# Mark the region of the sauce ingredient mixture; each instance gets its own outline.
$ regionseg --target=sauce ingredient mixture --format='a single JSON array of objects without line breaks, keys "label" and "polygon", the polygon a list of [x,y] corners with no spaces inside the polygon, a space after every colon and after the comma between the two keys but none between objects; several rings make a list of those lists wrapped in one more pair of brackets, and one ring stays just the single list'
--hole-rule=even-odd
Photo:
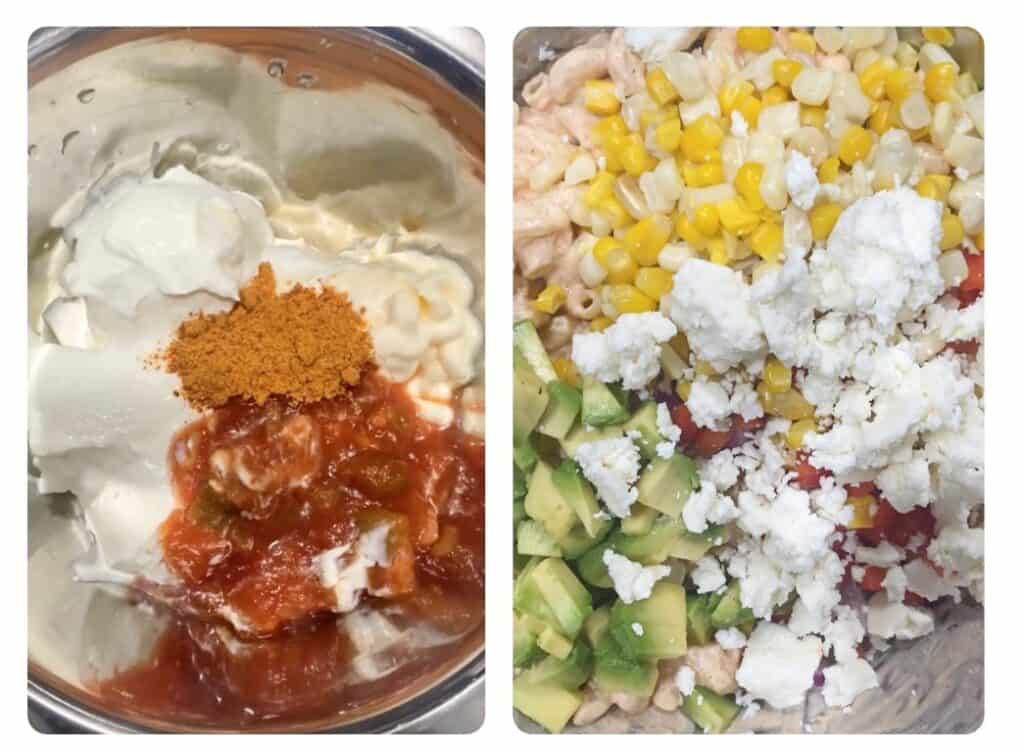
[{"label": "sauce ingredient mixture", "polygon": [[879,668],[892,642],[931,634],[939,606],[984,599],[984,92],[949,52],[960,31],[939,28],[616,28],[567,51],[523,87],[515,132],[515,540],[515,708],[552,732],[658,708],[709,733],[779,721],[766,707],[815,723],[821,709],[881,702]]}]

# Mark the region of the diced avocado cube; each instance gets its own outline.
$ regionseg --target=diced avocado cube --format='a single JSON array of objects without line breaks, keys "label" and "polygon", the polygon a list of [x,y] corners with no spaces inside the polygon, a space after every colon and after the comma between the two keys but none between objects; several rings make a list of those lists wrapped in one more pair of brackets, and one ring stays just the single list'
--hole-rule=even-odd
[{"label": "diced avocado cube", "polygon": [[581,444],[612,438],[620,438],[625,435],[623,426],[608,426],[600,429],[577,423],[561,442],[563,452],[570,458],[575,458],[576,452]]},{"label": "diced avocado cube", "polygon": [[695,464],[689,457],[677,453],[668,458],[654,458],[642,473],[637,486],[639,503],[654,509],[674,519],[680,519],[684,505],[699,483]]},{"label": "diced avocado cube", "polygon": [[513,470],[513,497],[514,501],[520,501],[525,497],[527,490],[527,479],[526,472],[518,465],[514,463]]},{"label": "diced avocado cube", "polygon": [[549,733],[559,733],[566,725],[582,704],[583,691],[569,689],[556,685],[537,684],[530,682],[524,673],[515,678],[513,686],[513,702],[514,708],[546,729]]},{"label": "diced avocado cube", "polygon": [[706,687],[698,686],[689,695],[685,697],[682,703],[682,711],[686,716],[706,733],[721,733],[728,729],[738,715],[740,710],[739,706],[732,700],[716,693]]},{"label": "diced avocado cube", "polygon": [[708,593],[696,595],[692,594],[687,594],[687,632],[688,644],[701,645],[706,645],[711,642],[715,631],[711,624]]},{"label": "diced avocado cube", "polygon": [[693,533],[683,529],[671,554],[675,558],[696,562],[704,556],[713,548],[729,541],[729,529],[723,525],[708,528],[702,533]]},{"label": "diced avocado cube", "polygon": [[610,609],[607,605],[602,607],[595,609],[585,622],[583,630],[583,636],[591,647],[596,647],[604,635],[607,631],[610,619]]},{"label": "diced avocado cube", "polygon": [[529,668],[524,674],[531,683],[556,685],[568,689],[576,689],[586,682],[592,673],[593,665],[593,653],[591,647],[583,641],[577,641],[572,647],[568,656],[562,660],[550,655]]},{"label": "diced avocado cube", "polygon": [[555,488],[560,494],[566,503],[572,508],[586,531],[591,537],[595,537],[602,526],[602,520],[599,514],[601,510],[593,489],[590,484],[584,477],[578,465],[573,460],[564,460],[553,473],[553,481]]},{"label": "diced avocado cube", "polygon": [[513,339],[515,348],[529,364],[535,374],[545,383],[557,380],[557,376],[550,359],[534,325],[531,321],[525,320],[516,323],[513,328]]},{"label": "diced avocado cube", "polygon": [[663,564],[674,549],[682,529],[682,523],[662,516],[654,522],[650,531],[643,535],[634,536],[626,535],[619,531],[612,534],[608,539],[616,552],[644,565]]},{"label": "diced avocado cube", "polygon": [[525,510],[525,504],[522,500],[513,501],[513,523],[515,527],[527,516]]},{"label": "diced avocado cube", "polygon": [[[557,558],[545,558],[529,571],[525,581],[519,589],[519,602],[515,604],[519,610],[532,614],[545,621],[571,640],[575,639],[587,617],[593,609],[590,593],[562,560]],[[534,605],[536,600],[543,602],[547,608],[538,608]]]},{"label": "diced avocado cube", "polygon": [[647,402],[642,405],[629,419],[624,425],[624,430],[627,435],[634,431],[638,432],[639,436],[634,441],[645,460],[651,460],[657,456],[656,446],[664,440],[658,428],[657,421],[657,405],[653,402]]},{"label": "diced avocado cube", "polygon": [[529,664],[541,655],[541,651],[537,645],[537,635],[530,629],[528,621],[514,612],[514,645],[513,658],[514,666],[519,667]]},{"label": "diced avocado cube", "polygon": [[562,557],[562,551],[558,543],[553,539],[540,522],[529,518],[520,522],[516,530],[516,549],[519,554],[530,556],[545,556]]},{"label": "diced avocado cube", "polygon": [[537,425],[547,408],[549,397],[545,384],[535,373],[526,360],[518,353],[514,353],[514,363],[513,444],[518,445],[524,442]]},{"label": "diced avocado cube", "polygon": [[513,445],[513,453],[514,467],[519,468],[524,475],[528,477],[533,470],[539,458],[531,436],[528,436],[520,442]]},{"label": "diced avocado cube", "polygon": [[623,423],[630,417],[624,402],[619,399],[609,386],[591,377],[585,377],[583,385],[581,418],[583,423],[590,426],[601,427]]},{"label": "diced avocado cube", "polygon": [[538,635],[537,642],[538,647],[550,655],[559,659],[563,659],[567,658],[571,651],[573,643],[568,639],[557,631],[554,627],[548,626]]},{"label": "diced avocado cube", "polygon": [[629,604],[619,601],[612,606],[609,631],[627,657],[639,660],[654,660],[679,657],[685,654],[687,633],[686,620],[686,593],[680,585],[662,580],[655,584],[649,597]]},{"label": "diced avocado cube", "polygon": [[532,575],[535,570],[545,559],[538,557],[534,557],[527,562],[520,571],[516,578],[513,591],[513,606],[524,618],[529,617],[536,626],[532,627],[533,631],[538,634],[543,630],[544,626],[558,623],[556,616],[533,579]]},{"label": "diced avocado cube", "polygon": [[578,517],[554,484],[554,470],[547,463],[540,461],[536,466],[530,478],[528,490],[525,500],[525,510],[532,519],[540,521],[553,539],[558,540],[566,536],[578,521]]},{"label": "diced avocado cube", "polygon": [[657,510],[649,507],[635,505],[630,508],[630,515],[621,521],[620,529],[624,535],[631,536],[635,536],[644,535],[650,532],[659,514]]},{"label": "diced avocado cube", "polygon": [[594,669],[593,680],[598,689],[605,693],[624,693],[643,699],[651,698],[659,676],[656,665],[653,661],[644,661],[626,657],[618,643],[609,632],[601,638],[594,652]]},{"label": "diced avocado cube", "polygon": [[582,526],[578,524],[562,539],[558,543],[562,553],[562,558],[569,560],[576,560],[605,539],[613,524],[610,520],[600,520],[594,537],[590,536]]},{"label": "diced avocado cube", "polygon": [[559,440],[563,439],[574,425],[581,410],[582,396],[579,390],[563,382],[556,380],[547,383],[547,387],[549,398],[548,406],[536,429],[540,433]]},{"label": "diced avocado cube", "polygon": [[741,623],[749,621],[754,618],[752,610],[748,608],[742,607],[739,584],[739,580],[733,580],[728,586],[711,613],[711,623],[714,628],[719,629],[733,627]]},{"label": "diced avocado cube", "polygon": [[619,533],[615,533],[600,544],[588,550],[575,562],[576,567],[582,580],[593,587],[602,588],[612,588],[613,584],[603,560],[604,551],[612,547],[610,541]]}]

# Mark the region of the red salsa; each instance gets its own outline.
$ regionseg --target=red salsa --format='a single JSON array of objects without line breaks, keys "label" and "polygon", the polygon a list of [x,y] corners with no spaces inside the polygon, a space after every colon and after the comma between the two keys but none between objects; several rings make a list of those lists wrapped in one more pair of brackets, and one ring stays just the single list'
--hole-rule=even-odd
[{"label": "red salsa", "polygon": [[[149,660],[102,682],[97,689],[105,699],[149,716],[195,723],[249,725],[265,720],[312,719],[333,712],[358,711],[401,692],[432,671],[472,652],[482,640],[484,443],[455,427],[443,429],[421,419],[404,389],[372,374],[350,395],[302,406],[274,397],[261,406],[241,401],[229,403],[187,426],[174,437],[168,456],[178,506],[160,528],[164,562],[181,583],[170,625]],[[364,534],[385,525],[386,558],[362,567],[364,578],[354,586],[360,612],[349,618],[317,561],[332,556],[344,567],[357,555]],[[368,664],[356,625],[376,625],[395,635],[384,669]],[[368,610],[380,617],[377,622],[363,618]]]}]

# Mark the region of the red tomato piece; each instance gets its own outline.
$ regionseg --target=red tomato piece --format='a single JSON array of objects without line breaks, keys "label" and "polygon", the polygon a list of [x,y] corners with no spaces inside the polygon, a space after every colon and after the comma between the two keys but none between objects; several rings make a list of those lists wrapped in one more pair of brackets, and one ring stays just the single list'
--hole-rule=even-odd
[{"label": "red tomato piece", "polygon": [[879,497],[880,495],[878,488],[873,482],[864,482],[862,483],[845,485],[848,497],[863,496],[870,496]]},{"label": "red tomato piece", "polygon": [[796,464],[794,468],[796,475],[796,482],[798,487],[804,490],[814,490],[820,488],[822,478],[830,474],[826,469],[816,467],[810,463],[809,456],[806,452],[799,452],[797,455]]},{"label": "red tomato piece", "polygon": [[865,573],[859,584],[862,590],[869,592],[876,592],[883,589],[882,581],[886,578],[887,569],[876,566],[867,566]]},{"label": "red tomato piece", "polygon": [[680,404],[670,410],[671,417],[674,423],[681,431],[680,444],[686,446],[692,443],[696,438],[701,429],[697,426],[693,420],[689,410],[685,404]]},{"label": "red tomato piece", "polygon": [[714,431],[706,429],[700,429],[694,441],[693,448],[695,452],[698,456],[708,458],[720,451],[728,447],[731,431]]},{"label": "red tomato piece", "polygon": [[945,349],[957,354],[963,355],[971,359],[975,359],[980,345],[977,340],[963,341],[961,340],[948,343]]}]

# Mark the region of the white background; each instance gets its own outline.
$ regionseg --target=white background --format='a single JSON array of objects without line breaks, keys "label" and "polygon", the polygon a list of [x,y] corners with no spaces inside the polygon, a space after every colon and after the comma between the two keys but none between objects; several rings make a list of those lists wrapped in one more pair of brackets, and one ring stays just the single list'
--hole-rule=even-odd
[{"label": "white background", "polygon": [[[1024,130],[1024,25],[1008,10],[1017,4],[959,0],[850,0],[828,4],[803,0],[705,2],[550,2],[525,0],[429,2],[402,0],[241,3],[228,0],[173,0],[169,3],[12,0],[0,12],[3,108],[0,112],[3,233],[0,245],[0,401],[0,489],[0,529],[4,579],[0,588],[0,734],[7,745],[125,747],[139,740],[124,738],[42,736],[32,730],[26,719],[25,534],[26,207],[26,42],[31,31],[43,25],[355,25],[472,26],[482,33],[486,46],[487,98],[487,372],[488,408],[487,716],[482,730],[471,736],[428,738],[389,737],[372,740],[375,749],[407,748],[411,745],[475,750],[525,745],[549,749],[622,750],[623,745],[637,743],[646,749],[688,746],[830,749],[886,748],[924,743],[935,749],[1012,744],[1024,724],[1024,650],[1020,647],[1022,585],[1022,490],[1024,376],[1021,353],[1024,348]],[[640,25],[716,25],[970,25],[981,31],[986,43],[987,135],[987,331],[987,487],[986,720],[980,732],[969,738],[841,737],[686,737],[525,737],[511,723],[511,527],[508,515],[511,480],[511,268],[512,42],[519,29],[531,26]],[[245,745],[255,749],[275,749],[281,740],[269,737],[189,738],[189,748]],[[333,735],[287,742],[318,749],[348,743]],[[147,737],[143,744],[178,750],[183,739]]]}]

